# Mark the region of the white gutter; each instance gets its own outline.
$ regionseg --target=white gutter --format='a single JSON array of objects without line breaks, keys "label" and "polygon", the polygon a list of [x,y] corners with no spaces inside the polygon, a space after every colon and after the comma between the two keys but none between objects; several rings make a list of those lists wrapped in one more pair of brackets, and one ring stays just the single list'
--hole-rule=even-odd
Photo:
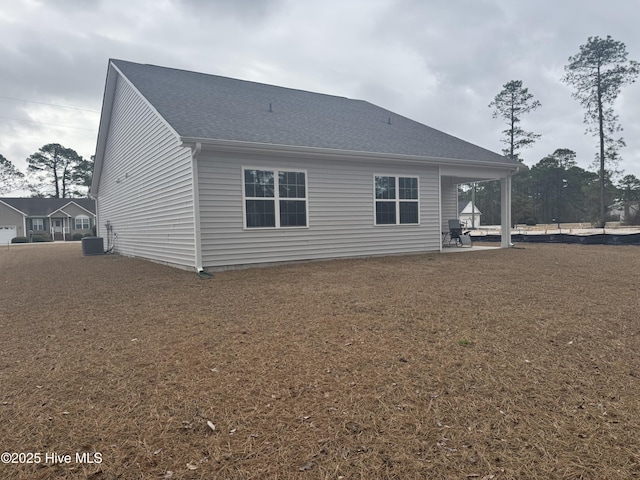
[{"label": "white gutter", "polygon": [[449,158],[443,158],[413,155],[356,151],[326,148],[296,146],[239,141],[190,137],[180,137],[183,146],[192,148],[199,143],[206,149],[234,152],[249,153],[267,153],[282,156],[297,156],[304,155],[308,157],[326,158],[330,156],[352,160],[387,162],[391,160],[424,165],[441,165],[445,163],[452,166],[471,166],[492,168],[500,170],[516,170],[520,168],[517,164],[486,161],[478,161]]}]

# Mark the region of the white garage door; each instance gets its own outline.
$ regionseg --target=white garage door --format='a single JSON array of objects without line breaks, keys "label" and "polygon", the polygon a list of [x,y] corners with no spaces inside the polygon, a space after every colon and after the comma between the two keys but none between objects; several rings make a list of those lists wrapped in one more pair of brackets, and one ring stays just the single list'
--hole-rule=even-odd
[{"label": "white garage door", "polygon": [[5,244],[10,243],[13,238],[16,237],[16,226],[1,226],[0,224],[0,244]]}]

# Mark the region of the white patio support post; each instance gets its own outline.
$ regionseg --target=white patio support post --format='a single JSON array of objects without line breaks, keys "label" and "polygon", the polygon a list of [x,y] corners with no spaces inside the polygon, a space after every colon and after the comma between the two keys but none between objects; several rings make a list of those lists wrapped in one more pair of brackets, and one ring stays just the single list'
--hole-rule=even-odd
[{"label": "white patio support post", "polygon": [[500,179],[501,193],[501,248],[509,248],[511,245],[511,184],[511,175]]}]

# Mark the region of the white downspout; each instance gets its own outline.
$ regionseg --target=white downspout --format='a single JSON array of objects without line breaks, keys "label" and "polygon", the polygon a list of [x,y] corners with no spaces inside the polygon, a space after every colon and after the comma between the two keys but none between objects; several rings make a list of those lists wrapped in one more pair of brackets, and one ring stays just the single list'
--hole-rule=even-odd
[{"label": "white downspout", "polygon": [[442,252],[443,248],[442,224],[442,200],[443,202],[442,195],[442,178],[441,169],[438,165],[438,197],[439,201],[438,202],[439,206],[438,213],[438,222],[439,244],[439,251]]},{"label": "white downspout", "polygon": [[89,193],[88,198],[93,200],[94,202],[95,209],[94,220],[94,225],[96,233],[95,236],[98,237],[100,236],[100,232],[98,230],[99,225],[98,212],[98,197]]},{"label": "white downspout", "polygon": [[194,222],[194,231],[195,265],[196,270],[199,274],[203,272],[202,257],[202,244],[201,239],[199,198],[198,175],[198,156],[202,148],[202,144],[198,141],[192,148],[191,156],[192,156],[192,183]]}]

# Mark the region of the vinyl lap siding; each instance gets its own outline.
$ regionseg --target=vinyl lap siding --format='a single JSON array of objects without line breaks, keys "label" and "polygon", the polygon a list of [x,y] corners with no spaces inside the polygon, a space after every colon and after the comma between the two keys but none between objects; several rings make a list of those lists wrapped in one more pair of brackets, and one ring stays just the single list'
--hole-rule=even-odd
[{"label": "vinyl lap siding", "polygon": [[191,267],[195,265],[193,209],[190,150],[180,146],[174,134],[156,115],[129,84],[119,78],[117,84],[104,159],[104,165],[98,192],[98,231],[100,236],[106,237],[105,223],[109,221],[117,235],[116,252],[172,264]]},{"label": "vinyl lap siding", "polygon": [[[398,166],[389,167],[333,161],[308,161],[262,157],[240,158],[228,155],[216,156],[202,153],[198,161],[203,267],[214,267],[286,261],[371,255],[436,251],[440,249],[440,232],[438,214],[438,172],[437,168]],[[282,229],[243,229],[242,191],[243,185],[242,166],[286,170],[303,170],[307,171],[308,201],[308,228]],[[419,176],[420,225],[374,226],[373,174]]]},{"label": "vinyl lap siding", "polygon": [[26,236],[24,229],[25,220],[23,215],[8,207],[0,203],[0,226],[12,227],[15,226],[16,228],[16,236]]},{"label": "vinyl lap siding", "polygon": [[451,180],[443,177],[441,186],[442,204],[442,231],[445,232],[449,231],[448,221],[451,220],[458,219],[458,186]]}]

